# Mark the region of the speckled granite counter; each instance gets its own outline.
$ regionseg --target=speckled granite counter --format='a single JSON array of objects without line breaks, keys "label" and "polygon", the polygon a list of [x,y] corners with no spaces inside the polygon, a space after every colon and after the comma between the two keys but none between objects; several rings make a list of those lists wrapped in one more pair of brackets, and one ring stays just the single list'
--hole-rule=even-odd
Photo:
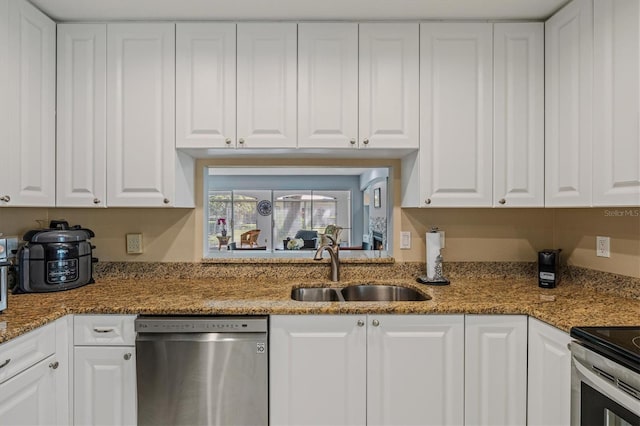
[{"label": "speckled granite counter", "polygon": [[[414,278],[421,265],[401,264],[388,266],[354,265],[351,271],[346,264],[343,270],[344,280],[336,284],[322,278],[328,273],[326,264],[320,269],[265,269],[244,266],[243,274],[238,275],[237,267],[209,269],[208,265],[194,264],[189,271],[168,264],[162,267],[138,266],[137,272],[130,271],[126,274],[116,266],[103,268],[97,283],[65,292],[38,294],[9,295],[8,309],[0,315],[0,343],[70,313],[121,314],[217,315],[222,314],[433,314],[456,313],[479,314],[527,314],[567,331],[573,325],[638,325],[640,321],[640,301],[633,297],[622,297],[588,288],[580,279],[565,278],[557,289],[540,289],[527,264],[488,273],[477,267],[465,267],[451,273],[452,285],[435,287],[418,284]],[[344,286],[365,283],[386,283],[412,287],[431,296],[432,300],[421,302],[298,302],[290,299],[291,287]],[[543,301],[540,295],[555,296],[555,301]]]}]

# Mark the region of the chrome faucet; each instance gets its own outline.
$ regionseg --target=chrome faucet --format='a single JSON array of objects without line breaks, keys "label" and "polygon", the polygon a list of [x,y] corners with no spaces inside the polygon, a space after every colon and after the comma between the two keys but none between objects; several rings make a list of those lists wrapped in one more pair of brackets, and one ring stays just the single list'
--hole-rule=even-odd
[{"label": "chrome faucet", "polygon": [[339,247],[339,246],[333,236],[328,235],[324,236],[331,241],[331,244],[322,244],[317,250],[315,254],[313,259],[317,261],[321,260],[323,251],[325,250],[329,252],[331,260],[331,280],[335,282],[339,281],[340,277]]}]

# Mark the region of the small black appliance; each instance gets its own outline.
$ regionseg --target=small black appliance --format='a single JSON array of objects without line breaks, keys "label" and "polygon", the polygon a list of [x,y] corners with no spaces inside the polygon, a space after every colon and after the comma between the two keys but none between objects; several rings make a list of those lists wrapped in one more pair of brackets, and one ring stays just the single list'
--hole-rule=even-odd
[{"label": "small black appliance", "polygon": [[539,287],[546,288],[555,288],[560,280],[559,268],[560,260],[560,255],[561,249],[544,249],[538,253],[538,275]]},{"label": "small black appliance", "polygon": [[96,235],[89,229],[82,228],[78,225],[70,227],[66,221],[51,221],[49,229],[32,230],[27,232],[23,238],[27,243],[18,250],[18,283],[14,289],[13,293],[38,292],[49,292],[66,290],[93,283],[93,264],[98,260],[92,257],[92,251],[95,247],[88,241]]}]

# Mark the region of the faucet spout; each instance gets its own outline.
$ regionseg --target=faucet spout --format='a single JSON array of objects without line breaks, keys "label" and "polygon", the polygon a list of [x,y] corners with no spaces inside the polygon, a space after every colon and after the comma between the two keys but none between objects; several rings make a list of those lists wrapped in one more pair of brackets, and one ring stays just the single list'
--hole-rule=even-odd
[{"label": "faucet spout", "polygon": [[329,236],[326,236],[331,240],[332,244],[325,244],[320,246],[316,251],[313,259],[317,261],[321,260],[323,258],[322,255],[325,250],[329,253],[331,261],[331,280],[335,282],[339,281],[340,277],[339,247],[336,243],[334,239]]}]

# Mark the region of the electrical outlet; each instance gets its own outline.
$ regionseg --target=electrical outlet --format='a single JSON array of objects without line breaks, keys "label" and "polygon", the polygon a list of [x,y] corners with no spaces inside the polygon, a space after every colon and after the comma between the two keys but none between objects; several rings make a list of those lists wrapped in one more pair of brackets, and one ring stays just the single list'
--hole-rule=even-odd
[{"label": "electrical outlet", "polygon": [[410,249],[411,247],[411,233],[408,231],[404,232],[400,232],[400,249]]},{"label": "electrical outlet", "polygon": [[139,254],[143,253],[143,248],[142,235],[140,232],[135,234],[126,234],[126,248],[128,254]]},{"label": "electrical outlet", "polygon": [[596,257],[603,257],[610,258],[610,237],[604,236],[596,236]]}]

